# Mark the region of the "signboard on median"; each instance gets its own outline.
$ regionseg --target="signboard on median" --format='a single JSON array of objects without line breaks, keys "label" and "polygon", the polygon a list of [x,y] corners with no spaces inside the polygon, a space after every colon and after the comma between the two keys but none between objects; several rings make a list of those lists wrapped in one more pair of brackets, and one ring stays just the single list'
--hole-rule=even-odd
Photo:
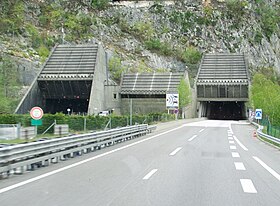
[{"label": "signboard on median", "polygon": [[177,93],[173,93],[169,94],[166,94],[166,108],[168,109],[172,109],[172,108],[174,109],[179,108],[179,94]]},{"label": "signboard on median", "polygon": [[256,109],[255,112],[255,119],[259,120],[262,119],[262,109]]}]

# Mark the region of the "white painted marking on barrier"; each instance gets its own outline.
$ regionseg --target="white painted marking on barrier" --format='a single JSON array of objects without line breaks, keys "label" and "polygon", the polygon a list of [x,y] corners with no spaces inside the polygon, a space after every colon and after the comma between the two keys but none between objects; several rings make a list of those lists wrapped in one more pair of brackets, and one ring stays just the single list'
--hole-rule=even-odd
[{"label": "white painted marking on barrier", "polygon": [[143,180],[147,180],[158,171],[158,169],[155,169],[151,170],[148,174],[143,177]]},{"label": "white painted marking on barrier", "polygon": [[168,155],[173,156],[183,148],[181,147],[176,148],[173,152],[172,152]]},{"label": "white painted marking on barrier", "polygon": [[232,152],[232,157],[237,158],[235,157],[240,157],[239,153],[235,152]]},{"label": "white painted marking on barrier", "polygon": [[199,132],[199,133],[205,130],[203,129],[202,128]]},{"label": "white painted marking on barrier", "polygon": [[39,180],[50,176],[61,172],[78,166],[88,162],[108,155],[125,149],[136,145],[150,140],[160,136],[164,135],[182,128],[186,126],[184,125],[181,126],[170,130],[169,130],[153,136],[147,138],[130,144],[124,146],[98,155],[81,161],[67,166],[50,172],[43,174],[38,176],[10,186],[0,189],[0,194],[17,188],[28,184]]},{"label": "white painted marking on barrier", "polygon": [[197,137],[197,135],[193,135],[190,139],[187,140],[190,141],[191,141]]},{"label": "white painted marking on barrier", "polygon": [[230,145],[230,149],[232,150],[236,150],[237,149],[235,145]]},{"label": "white painted marking on barrier", "polygon": [[232,141],[229,141],[229,144],[234,144],[236,142]]},{"label": "white painted marking on barrier", "polygon": [[234,139],[239,145],[243,150],[248,151],[247,147],[246,147],[240,142],[236,136],[233,136]]},{"label": "white painted marking on barrier", "polygon": [[251,179],[240,179],[240,180],[242,187],[243,191],[246,193],[257,193],[257,192],[256,188],[255,188],[253,183]]},{"label": "white painted marking on barrier", "polygon": [[252,157],[263,167],[272,175],[277,179],[280,181],[280,175],[270,167],[257,157],[255,156]]},{"label": "white painted marking on barrier", "polygon": [[234,162],[236,170],[246,170],[246,169],[243,163],[241,162]]}]

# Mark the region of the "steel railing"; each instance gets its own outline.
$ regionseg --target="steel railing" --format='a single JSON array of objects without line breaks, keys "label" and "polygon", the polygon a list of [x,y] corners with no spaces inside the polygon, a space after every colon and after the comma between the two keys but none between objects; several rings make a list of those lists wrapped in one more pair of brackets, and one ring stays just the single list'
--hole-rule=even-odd
[{"label": "steel railing", "polygon": [[258,128],[257,131],[258,136],[262,137],[263,138],[272,142],[280,145],[280,139],[266,134],[262,132],[263,128],[264,127],[254,122],[251,123]]},{"label": "steel railing", "polygon": [[4,176],[13,173],[23,173],[24,171],[32,169],[36,167],[45,166],[53,162],[57,162],[60,160],[62,160],[93,151],[97,149],[108,146],[144,135],[151,132],[151,128],[146,124],[125,127],[113,129],[105,131],[91,133],[71,136],[59,138],[51,139],[39,142],[33,142],[24,144],[20,144],[3,148],[0,148],[0,175]]}]

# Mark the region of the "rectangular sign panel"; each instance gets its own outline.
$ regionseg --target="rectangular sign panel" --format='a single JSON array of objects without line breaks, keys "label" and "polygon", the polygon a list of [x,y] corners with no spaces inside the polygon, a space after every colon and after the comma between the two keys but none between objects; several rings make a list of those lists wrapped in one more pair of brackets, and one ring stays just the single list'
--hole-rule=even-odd
[{"label": "rectangular sign panel", "polygon": [[166,105],[167,109],[175,108],[179,108],[179,94],[177,93],[174,93],[170,94],[166,94]]},{"label": "rectangular sign panel", "polygon": [[255,119],[262,119],[262,109],[256,109],[255,112]]},{"label": "rectangular sign panel", "polygon": [[41,120],[32,119],[31,121],[31,125],[34,126],[41,126],[42,124],[42,120],[40,119]]}]

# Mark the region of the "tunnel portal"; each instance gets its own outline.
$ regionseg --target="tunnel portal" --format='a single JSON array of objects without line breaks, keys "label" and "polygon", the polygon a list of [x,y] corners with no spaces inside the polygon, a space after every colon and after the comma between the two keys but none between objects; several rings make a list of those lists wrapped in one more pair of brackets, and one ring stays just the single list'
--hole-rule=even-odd
[{"label": "tunnel portal", "polygon": [[206,117],[210,119],[214,119],[237,120],[246,119],[246,103],[249,99],[249,78],[246,58],[244,54],[205,54],[202,60],[196,80],[196,93],[198,102],[197,107],[198,117]]}]

